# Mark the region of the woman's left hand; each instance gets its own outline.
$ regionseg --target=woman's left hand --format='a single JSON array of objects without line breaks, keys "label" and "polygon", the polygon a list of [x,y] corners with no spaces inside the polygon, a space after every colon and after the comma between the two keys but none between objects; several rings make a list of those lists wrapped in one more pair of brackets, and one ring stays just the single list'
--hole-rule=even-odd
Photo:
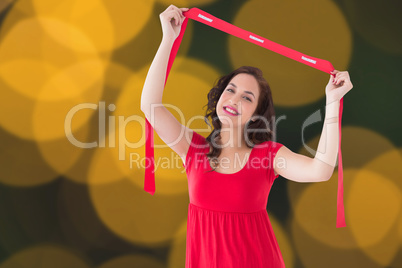
[{"label": "woman's left hand", "polygon": [[[326,87],[326,92],[327,102],[339,101],[346,93],[350,91],[353,87],[352,83],[351,83],[348,71],[341,71],[335,70],[331,72],[330,79]],[[334,78],[332,74],[336,74]]]}]

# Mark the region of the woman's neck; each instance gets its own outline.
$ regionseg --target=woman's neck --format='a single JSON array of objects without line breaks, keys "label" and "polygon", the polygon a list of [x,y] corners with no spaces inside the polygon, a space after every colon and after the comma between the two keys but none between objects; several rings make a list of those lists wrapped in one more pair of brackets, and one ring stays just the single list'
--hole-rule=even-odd
[{"label": "woman's neck", "polygon": [[243,135],[243,130],[238,128],[229,128],[225,129],[221,129],[223,130],[219,133],[221,138],[219,146],[227,151],[232,151],[230,150],[236,151],[245,149],[249,149]]}]

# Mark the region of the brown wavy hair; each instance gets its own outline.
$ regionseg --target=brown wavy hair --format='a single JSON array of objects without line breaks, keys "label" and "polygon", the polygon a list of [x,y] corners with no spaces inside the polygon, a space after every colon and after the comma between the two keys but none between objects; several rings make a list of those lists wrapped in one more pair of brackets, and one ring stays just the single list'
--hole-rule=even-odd
[{"label": "brown wavy hair", "polygon": [[[276,139],[276,135],[274,127],[275,121],[275,113],[270,86],[263,76],[262,72],[259,68],[248,66],[242,66],[228,74],[219,78],[213,87],[209,92],[207,96],[208,100],[207,109],[204,119],[207,124],[211,126],[208,118],[210,117],[212,121],[213,129],[212,131],[206,139],[212,149],[206,156],[216,165],[211,171],[213,171],[217,168],[218,158],[221,153],[222,149],[213,146],[212,139],[214,138],[215,143],[220,145],[221,139],[220,135],[221,129],[221,123],[216,112],[216,106],[223,92],[231,80],[237,75],[243,73],[253,75],[259,84],[259,90],[260,94],[256,110],[252,118],[256,121],[250,120],[246,123],[243,134],[245,138],[247,134],[248,139],[246,143],[249,148],[252,148],[256,145],[271,140]],[[258,129],[258,131],[247,132],[247,129]],[[253,144],[248,144],[249,140]]]}]

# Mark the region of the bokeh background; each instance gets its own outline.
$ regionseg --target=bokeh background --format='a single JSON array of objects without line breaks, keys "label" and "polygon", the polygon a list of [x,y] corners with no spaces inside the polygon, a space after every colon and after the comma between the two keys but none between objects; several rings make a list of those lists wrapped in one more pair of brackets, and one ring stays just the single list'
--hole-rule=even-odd
[{"label": "bokeh background", "polygon": [[[400,83],[402,67],[401,1],[323,0],[287,0],[275,1],[249,0],[0,0],[0,268],[57,267],[87,268],[184,267],[188,197],[186,174],[180,158],[155,134],[155,160],[161,162],[156,171],[156,194],[152,196],[143,190],[145,163],[137,160],[145,158],[145,118],[140,109],[141,90],[148,70],[162,38],[159,14],[171,4],[181,7],[197,7],[217,17],[278,43],[314,57],[329,60],[336,69],[349,72],[354,88],[345,96],[342,123],[342,151],[344,171],[346,228],[336,228],[336,211],[337,167],[330,181],[319,183],[296,183],[279,176],[272,188],[267,209],[287,267],[402,267],[402,124],[402,93]],[[284,144],[293,151],[312,157],[305,144],[316,150],[322,129],[322,120],[302,130],[303,123],[315,112],[320,111],[323,120],[325,113],[325,88],[330,75],[197,22],[190,20],[162,100],[181,110],[169,108],[178,120],[205,136],[210,130],[203,120],[207,93],[218,77],[242,65],[261,67],[272,89],[277,119],[282,118],[277,126],[277,141]],[[76,147],[67,137],[86,143],[88,148]]]}]

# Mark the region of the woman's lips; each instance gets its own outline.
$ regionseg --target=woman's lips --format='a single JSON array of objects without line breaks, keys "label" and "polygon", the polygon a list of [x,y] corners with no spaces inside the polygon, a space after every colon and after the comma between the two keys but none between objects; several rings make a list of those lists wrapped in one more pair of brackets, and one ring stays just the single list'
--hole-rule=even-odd
[{"label": "woman's lips", "polygon": [[226,113],[232,116],[236,116],[240,114],[236,113],[238,114],[234,114],[226,110],[225,107],[223,109],[225,113]]},{"label": "woman's lips", "polygon": [[228,108],[234,111],[238,114],[239,114],[238,110],[235,108],[231,106],[224,106],[224,108]]}]

